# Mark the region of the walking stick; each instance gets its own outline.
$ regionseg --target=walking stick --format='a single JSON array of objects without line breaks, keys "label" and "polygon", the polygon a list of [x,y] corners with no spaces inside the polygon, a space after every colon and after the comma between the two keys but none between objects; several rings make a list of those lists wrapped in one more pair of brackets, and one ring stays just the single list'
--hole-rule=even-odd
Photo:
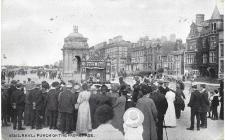
[{"label": "walking stick", "polygon": [[166,138],[168,140],[168,137],[166,128],[165,124],[165,120],[163,120],[164,126],[165,126]]}]

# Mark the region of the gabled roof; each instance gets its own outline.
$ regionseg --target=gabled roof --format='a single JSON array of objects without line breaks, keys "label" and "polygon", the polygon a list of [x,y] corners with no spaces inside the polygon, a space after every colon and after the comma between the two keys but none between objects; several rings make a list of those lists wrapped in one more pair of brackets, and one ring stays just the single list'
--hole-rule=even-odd
[{"label": "gabled roof", "polygon": [[215,6],[213,13],[211,17],[211,19],[221,19],[221,16],[219,10],[217,6]]}]

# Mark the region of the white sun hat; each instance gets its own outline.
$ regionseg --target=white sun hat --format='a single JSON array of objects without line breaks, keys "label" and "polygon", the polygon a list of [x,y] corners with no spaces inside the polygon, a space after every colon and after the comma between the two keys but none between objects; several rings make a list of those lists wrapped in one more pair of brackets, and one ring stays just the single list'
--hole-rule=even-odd
[{"label": "white sun hat", "polygon": [[133,127],[134,128],[139,126],[142,125],[142,124],[144,120],[144,116],[142,112],[137,108],[131,107],[133,108],[130,108],[125,112],[123,116],[124,124],[129,127]]}]

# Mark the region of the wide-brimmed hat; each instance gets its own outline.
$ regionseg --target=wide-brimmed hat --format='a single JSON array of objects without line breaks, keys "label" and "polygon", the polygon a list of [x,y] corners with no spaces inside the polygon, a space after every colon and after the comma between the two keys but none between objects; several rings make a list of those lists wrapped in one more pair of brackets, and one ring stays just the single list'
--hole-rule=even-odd
[{"label": "wide-brimmed hat", "polygon": [[142,112],[137,108],[131,107],[133,108],[130,108],[125,112],[123,116],[124,124],[128,126],[129,127],[137,127],[141,125],[142,125],[142,124],[144,120],[144,116]]},{"label": "wide-brimmed hat", "polygon": [[76,84],[74,85],[74,89],[76,92],[80,92],[81,90],[81,85],[80,84]]}]

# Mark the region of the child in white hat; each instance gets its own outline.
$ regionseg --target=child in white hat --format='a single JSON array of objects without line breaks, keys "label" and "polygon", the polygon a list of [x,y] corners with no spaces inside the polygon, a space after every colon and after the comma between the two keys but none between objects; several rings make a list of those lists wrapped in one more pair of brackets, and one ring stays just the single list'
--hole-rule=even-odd
[{"label": "child in white hat", "polygon": [[142,124],[144,120],[144,116],[142,112],[138,109],[133,107],[131,108],[130,108],[125,112],[123,117],[124,121],[123,127],[124,127],[125,136],[125,140],[143,140],[142,134],[143,132],[143,126]]}]

